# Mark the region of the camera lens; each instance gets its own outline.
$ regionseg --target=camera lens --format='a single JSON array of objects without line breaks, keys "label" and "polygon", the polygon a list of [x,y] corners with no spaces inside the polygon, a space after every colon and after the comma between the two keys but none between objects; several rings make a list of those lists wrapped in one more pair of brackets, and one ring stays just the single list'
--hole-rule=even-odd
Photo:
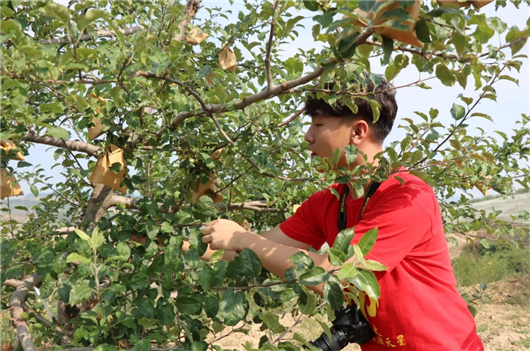
[{"label": "camera lens", "polygon": [[315,347],[319,348],[323,351],[339,351],[343,348],[348,345],[348,339],[346,334],[340,330],[336,330],[333,328],[331,328],[331,337],[332,335],[331,341],[328,337],[326,333],[322,333],[320,337],[313,342],[312,343]]}]

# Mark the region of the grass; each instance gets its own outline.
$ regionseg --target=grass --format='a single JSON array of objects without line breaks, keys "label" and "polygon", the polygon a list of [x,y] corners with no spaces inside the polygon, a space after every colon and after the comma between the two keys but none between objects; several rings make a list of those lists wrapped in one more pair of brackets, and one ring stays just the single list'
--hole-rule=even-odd
[{"label": "grass", "polygon": [[528,250],[522,249],[507,249],[500,245],[494,245],[487,249],[480,245],[467,247],[459,257],[453,260],[453,270],[459,286],[469,286],[481,283],[487,284],[496,281],[519,277],[530,274],[530,254]]}]

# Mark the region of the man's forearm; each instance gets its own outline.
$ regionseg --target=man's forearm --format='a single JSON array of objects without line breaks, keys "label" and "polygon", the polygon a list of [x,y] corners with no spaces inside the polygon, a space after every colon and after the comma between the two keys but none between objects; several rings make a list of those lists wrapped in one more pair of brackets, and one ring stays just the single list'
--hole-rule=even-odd
[{"label": "man's forearm", "polygon": [[[244,247],[251,249],[257,254],[261,261],[264,268],[279,277],[284,278],[286,271],[294,266],[294,265],[290,258],[294,253],[302,252],[308,255],[313,261],[315,266],[319,266],[326,270],[330,268],[330,265],[327,254],[321,255],[310,251],[279,244],[263,237],[259,235],[249,235],[244,237]],[[322,295],[323,284],[313,286],[306,286],[311,290],[321,295]]]}]

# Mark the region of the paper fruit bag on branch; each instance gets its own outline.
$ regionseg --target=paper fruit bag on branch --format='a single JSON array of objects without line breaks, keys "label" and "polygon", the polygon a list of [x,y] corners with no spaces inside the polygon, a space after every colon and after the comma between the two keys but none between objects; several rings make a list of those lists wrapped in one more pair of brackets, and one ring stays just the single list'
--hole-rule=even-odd
[{"label": "paper fruit bag on branch", "polygon": [[234,52],[227,46],[225,46],[221,51],[219,54],[219,62],[222,69],[227,70],[232,73],[234,73],[236,69],[236,56]]},{"label": "paper fruit bag on branch", "polygon": [[[373,23],[375,32],[383,36],[397,40],[397,41],[423,48],[424,44],[417,39],[414,28],[419,16],[422,1],[420,0],[415,1],[404,10],[408,13],[412,20],[408,20],[401,22],[405,27],[403,31],[393,27],[379,26],[382,24],[390,24],[392,19],[389,20],[385,15],[385,13],[401,8],[397,0],[392,1],[384,0],[376,0],[373,9],[368,14],[360,9],[356,9],[355,12],[362,18],[366,18],[373,19]],[[355,22],[356,25],[360,25],[366,27],[368,24],[360,20]]]},{"label": "paper fruit bag on branch", "polygon": [[494,1],[495,0],[469,0],[465,1],[451,0],[437,0],[437,2],[440,6],[447,5],[455,5],[459,7],[467,7],[472,4],[478,9],[479,9],[488,4]]},{"label": "paper fruit bag on branch", "polygon": [[197,45],[199,44],[206,39],[209,35],[205,33],[199,32],[199,28],[197,27],[191,30],[188,34],[186,38],[187,43],[191,44],[192,45]]},{"label": "paper fruit bag on branch", "polygon": [[14,175],[7,175],[6,169],[1,169],[0,172],[1,183],[0,190],[0,199],[4,199],[6,197],[19,196],[24,195],[23,192]]},{"label": "paper fruit bag on branch", "polygon": [[[123,150],[115,145],[111,144],[106,147],[105,154],[97,162],[92,174],[90,178],[90,182],[103,184],[108,186],[125,194],[127,190],[127,186],[126,185],[122,187],[120,185],[126,173],[127,169],[126,170],[127,165],[124,158]],[[119,171],[114,171],[111,167],[116,163],[122,166]]]},{"label": "paper fruit bag on branch", "polygon": [[99,136],[104,133],[104,127],[102,123],[97,118],[93,117],[91,122],[95,125],[93,127],[89,127],[88,129],[89,141],[91,141]]},{"label": "paper fruit bag on branch", "polygon": [[[16,149],[18,148],[16,144],[13,141],[9,140],[1,140],[0,143],[0,147],[4,150],[6,155],[8,155],[12,149]],[[12,159],[15,160],[22,160],[20,161],[26,160],[20,151],[16,152],[12,151],[11,152],[13,156]]]},{"label": "paper fruit bag on branch", "polygon": [[224,197],[219,193],[215,194],[219,189],[218,188],[219,182],[218,177],[214,174],[210,172],[208,182],[202,184],[200,177],[197,181],[194,189],[192,193],[192,200],[194,205],[202,196],[207,195],[211,196],[214,202],[215,203],[223,201]]}]

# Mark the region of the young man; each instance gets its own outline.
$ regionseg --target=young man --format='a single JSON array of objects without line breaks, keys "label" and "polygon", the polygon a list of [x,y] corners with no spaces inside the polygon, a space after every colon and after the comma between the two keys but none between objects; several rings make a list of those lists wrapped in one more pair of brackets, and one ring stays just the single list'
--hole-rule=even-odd
[{"label": "young man", "polygon": [[[359,217],[364,198],[356,198],[353,184],[335,184],[331,186],[341,195],[348,187],[346,227],[355,227],[354,244],[369,230],[377,226],[379,233],[376,243],[366,258],[378,261],[388,267],[386,271],[376,272],[382,295],[377,302],[361,293],[360,308],[376,335],[370,342],[361,346],[362,350],[387,350],[393,348],[405,350],[483,350],[483,345],[476,332],[475,322],[464,301],[457,291],[443,228],[440,210],[433,190],[424,182],[406,172],[400,172],[398,176],[404,180],[404,185],[391,176],[383,182],[367,203],[361,221]],[[265,268],[279,277],[284,277],[285,271],[294,266],[289,257],[297,252],[302,251],[312,258],[316,266],[329,268],[328,255],[307,251],[311,246],[318,250],[326,241],[331,247],[339,231],[337,224],[339,201],[330,191],[319,191],[304,202],[295,214],[277,227],[261,235],[248,232],[235,222],[221,219],[207,224],[203,229],[203,240],[213,250],[241,251],[245,248],[252,249],[260,258]],[[357,98],[358,112],[354,114],[345,106],[331,106],[321,100],[309,97],[305,110],[313,119],[305,137],[313,154],[322,157],[331,157],[334,150],[352,144],[365,154],[370,162],[382,150],[382,144],[392,127],[397,111],[394,90],[384,81],[376,88],[370,80],[364,80],[364,90],[375,93],[371,96],[382,106],[379,121],[374,124],[371,108],[367,101]],[[347,167],[344,152],[338,166]],[[322,294],[322,286],[311,287],[317,293]],[[359,157],[353,166],[365,161]]]}]

